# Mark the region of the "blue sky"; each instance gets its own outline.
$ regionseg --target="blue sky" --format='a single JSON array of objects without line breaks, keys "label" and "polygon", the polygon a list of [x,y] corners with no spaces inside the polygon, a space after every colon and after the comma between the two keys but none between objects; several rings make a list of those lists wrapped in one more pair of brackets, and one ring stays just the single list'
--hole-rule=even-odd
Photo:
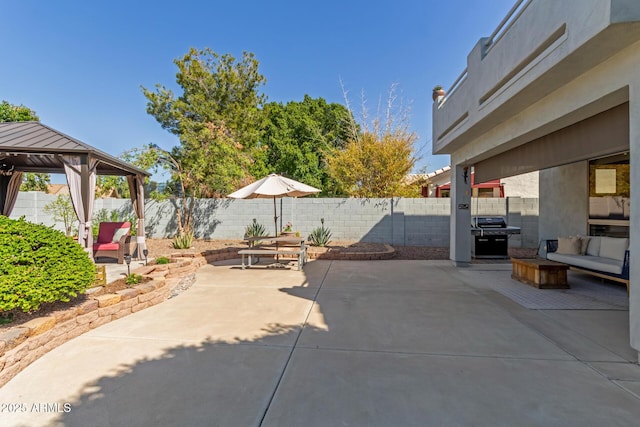
[{"label": "blue sky", "polygon": [[140,89],[141,85],[150,88],[159,83],[176,90],[174,59],[183,56],[190,47],[205,48],[240,57],[243,51],[254,52],[267,82],[263,89],[269,100],[278,102],[299,101],[307,94],[333,102],[344,103],[340,79],[348,90],[354,108],[360,108],[360,94],[364,92],[369,110],[375,110],[379,99],[385,98],[391,85],[396,83],[405,104],[411,104],[411,129],[420,136],[415,146],[421,157],[417,167],[430,171],[449,164],[448,156],[431,156],[431,90],[436,84],[449,87],[466,66],[467,55],[480,38],[489,36],[516,1],[512,0],[473,1],[469,0],[378,0],[270,1],[128,1],[112,0],[108,2],[70,1],[3,0],[0,15],[0,38],[3,42],[0,65],[0,100],[33,108],[44,123],[115,156],[131,148],[153,142],[168,150],[179,142],[165,130],[145,111],[146,100]]}]

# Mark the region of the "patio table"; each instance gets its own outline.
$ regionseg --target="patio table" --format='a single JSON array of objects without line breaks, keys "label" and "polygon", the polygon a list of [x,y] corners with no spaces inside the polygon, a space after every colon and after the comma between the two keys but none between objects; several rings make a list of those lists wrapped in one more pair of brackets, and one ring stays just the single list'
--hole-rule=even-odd
[{"label": "patio table", "polygon": [[[248,244],[249,250],[247,253],[249,260],[249,265],[252,265],[252,255],[250,251],[255,249],[259,253],[261,245],[256,245],[257,242],[267,242],[275,243],[277,253],[279,250],[279,244],[283,243],[286,244],[294,244],[299,245],[299,252],[303,254],[302,258],[304,262],[306,259],[306,246],[305,244],[306,238],[299,236],[252,236],[244,239]],[[276,264],[278,264],[279,258],[279,254],[276,254]],[[259,262],[259,254],[253,254]]]},{"label": "patio table", "polygon": [[568,265],[544,259],[537,258],[533,259],[519,258],[511,258],[512,266],[512,278],[521,282],[540,289],[569,289],[570,287],[567,281],[567,275]]}]

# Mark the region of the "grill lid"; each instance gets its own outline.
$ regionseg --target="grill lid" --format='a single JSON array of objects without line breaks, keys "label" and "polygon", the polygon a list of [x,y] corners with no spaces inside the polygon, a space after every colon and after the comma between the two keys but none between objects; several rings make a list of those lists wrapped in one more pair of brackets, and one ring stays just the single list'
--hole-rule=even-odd
[{"label": "grill lid", "polygon": [[505,218],[501,217],[472,217],[472,227],[477,228],[506,228],[507,226]]}]

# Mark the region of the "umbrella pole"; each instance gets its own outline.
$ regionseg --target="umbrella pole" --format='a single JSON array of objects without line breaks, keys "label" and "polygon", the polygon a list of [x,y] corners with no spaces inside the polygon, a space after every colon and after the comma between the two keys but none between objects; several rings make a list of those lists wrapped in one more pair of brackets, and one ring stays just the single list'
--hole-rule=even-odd
[{"label": "umbrella pole", "polygon": [[274,209],[274,220],[275,232],[274,236],[277,237],[278,235],[277,228],[278,230],[277,223],[277,218],[278,220],[277,211],[276,202],[276,198],[274,195],[273,199]]},{"label": "umbrella pole", "polygon": [[[277,218],[278,220],[277,211],[277,207],[275,194],[273,198],[274,208],[274,213],[275,237],[278,237],[278,233]],[[276,260],[275,267],[279,267],[280,266],[279,261],[279,254],[276,254]],[[278,243],[276,240],[276,250],[278,250]]]}]

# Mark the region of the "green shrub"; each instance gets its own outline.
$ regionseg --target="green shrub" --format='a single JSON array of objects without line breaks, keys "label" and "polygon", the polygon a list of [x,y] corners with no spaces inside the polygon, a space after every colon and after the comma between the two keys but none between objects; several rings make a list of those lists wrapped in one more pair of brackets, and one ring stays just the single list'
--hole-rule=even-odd
[{"label": "green shrub", "polygon": [[95,278],[95,266],[83,248],[61,232],[45,226],[29,223],[23,219],[13,220],[0,215],[0,312],[18,308],[25,312],[36,310],[44,303],[59,301],[69,301],[71,297],[76,297],[90,286]]},{"label": "green shrub", "polygon": [[330,241],[332,234],[329,228],[324,228],[324,217],[321,220],[321,226],[313,230],[310,234],[308,239],[312,244],[316,246],[323,247],[327,245]]},{"label": "green shrub", "polygon": [[158,257],[156,260],[156,264],[169,264],[170,262],[169,258],[165,257]]},{"label": "green shrub", "polygon": [[173,245],[174,249],[187,249],[191,248],[193,239],[194,237],[192,233],[185,233],[183,234],[178,236],[174,238]]}]

